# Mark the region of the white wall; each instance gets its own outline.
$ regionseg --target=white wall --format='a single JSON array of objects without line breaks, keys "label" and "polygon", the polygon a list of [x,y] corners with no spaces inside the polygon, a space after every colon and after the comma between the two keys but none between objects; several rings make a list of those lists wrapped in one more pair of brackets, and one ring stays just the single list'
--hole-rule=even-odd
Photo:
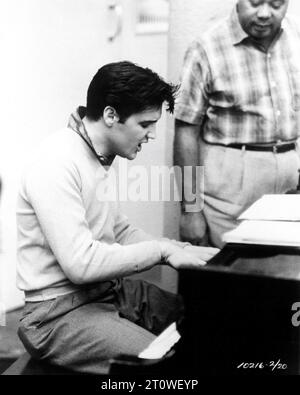
[{"label": "white wall", "polygon": [[291,15],[295,17],[300,21],[300,4],[299,0],[290,0],[289,9],[289,11],[288,11]]},{"label": "white wall", "polygon": [[[0,140],[0,171],[4,184],[1,206],[0,222],[3,230],[2,251],[0,255],[0,297],[10,309],[22,303],[23,294],[16,290],[16,234],[15,213],[16,197],[23,161],[46,135],[66,125],[69,115],[77,105],[85,103],[86,91],[91,78],[100,66],[108,62],[123,59],[127,59],[152,68],[166,77],[167,71],[167,34],[136,35],[136,0],[119,0],[123,7],[123,26],[121,34],[115,41],[108,43],[107,37],[115,22],[108,11],[109,0],[0,0],[1,7],[0,18],[0,49],[1,53],[0,72],[0,95],[1,117]],[[163,234],[163,205],[159,203],[142,203],[125,203],[125,209],[132,222],[159,236]],[[156,164],[164,164],[165,128],[165,116],[160,122],[157,141],[143,149],[134,165],[152,162],[154,157]],[[157,269],[147,275],[151,281],[161,282],[161,271]]]},{"label": "white wall", "polygon": [[95,0],[1,0],[0,25],[0,49],[1,53],[0,72],[0,106],[1,110],[0,147],[0,174],[3,179],[3,194],[1,204],[2,247],[3,251],[0,257],[0,291],[8,309],[22,303],[22,294],[16,290],[16,256],[16,239],[15,208],[19,177],[24,159],[30,155],[30,151],[48,134],[66,125],[69,115],[77,105],[85,103],[86,89],[91,78],[101,64],[114,60],[119,53],[117,44],[112,44],[108,47],[105,28],[107,20],[106,13],[106,3]]}]

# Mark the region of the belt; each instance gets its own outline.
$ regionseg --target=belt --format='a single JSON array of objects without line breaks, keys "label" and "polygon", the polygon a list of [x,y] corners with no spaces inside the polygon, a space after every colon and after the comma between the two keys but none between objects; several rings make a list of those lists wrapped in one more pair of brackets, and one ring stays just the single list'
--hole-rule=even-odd
[{"label": "belt", "polygon": [[115,282],[114,280],[88,284],[82,286],[78,286],[71,284],[63,286],[57,287],[51,287],[44,289],[36,291],[25,291],[25,302],[37,302],[44,301],[56,298],[56,297],[61,296],[80,291],[83,292],[89,292],[95,290],[97,290],[98,293],[103,294],[105,293],[114,286]]},{"label": "belt", "polygon": [[283,153],[292,150],[296,149],[296,144],[297,143],[293,142],[291,143],[281,144],[277,144],[268,146],[256,145],[243,144],[235,143],[227,145],[227,147],[237,149],[242,149],[252,151],[262,151],[278,153]]},{"label": "belt", "polygon": [[56,298],[56,297],[64,295],[78,291],[80,289],[79,286],[71,285],[64,285],[66,286],[57,287],[53,287],[41,290],[35,291],[24,291],[25,295],[25,301],[28,302],[36,302],[48,300]]}]

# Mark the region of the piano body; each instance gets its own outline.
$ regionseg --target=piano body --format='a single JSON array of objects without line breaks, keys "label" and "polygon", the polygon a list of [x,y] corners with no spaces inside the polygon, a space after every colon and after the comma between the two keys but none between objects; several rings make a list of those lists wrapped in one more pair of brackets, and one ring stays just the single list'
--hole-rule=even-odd
[{"label": "piano body", "polygon": [[180,271],[179,292],[184,298],[186,309],[186,318],[181,328],[182,340],[178,354],[185,362],[186,369],[198,375],[209,374],[300,374],[300,316],[297,322],[297,312],[293,309],[300,300],[300,249],[288,247],[270,246],[248,246],[244,244],[228,244],[201,271]]},{"label": "piano body", "polygon": [[[165,357],[158,360],[143,360],[126,356],[122,356],[111,361],[110,375],[127,377],[129,376],[190,378],[214,375],[300,375],[300,313],[292,309],[294,305],[300,305],[300,249],[292,247],[232,245],[228,244],[205,266],[198,270],[182,270],[179,274],[179,292],[183,297],[185,305],[185,318],[178,328],[182,338]],[[17,361],[5,374],[66,374],[43,363],[34,361],[26,354],[22,361]]]},{"label": "piano body", "polygon": [[298,313],[292,309],[296,302],[300,303],[300,249],[274,246],[252,246],[233,244],[228,244],[204,267],[199,270],[182,270],[179,274],[179,293],[183,296],[185,305],[185,319],[178,329],[182,337],[171,353],[161,360],[150,361],[122,358],[112,361],[111,373],[142,375],[158,375],[165,377],[197,377],[211,375],[300,375],[300,313],[299,317],[299,326],[294,325],[293,315]]}]

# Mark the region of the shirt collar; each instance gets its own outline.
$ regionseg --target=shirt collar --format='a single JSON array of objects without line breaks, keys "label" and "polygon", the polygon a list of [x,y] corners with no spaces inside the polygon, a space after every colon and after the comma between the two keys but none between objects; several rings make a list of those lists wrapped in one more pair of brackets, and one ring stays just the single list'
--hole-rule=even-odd
[{"label": "shirt collar", "polygon": [[79,106],[71,115],[69,119],[68,126],[70,128],[73,130],[83,138],[90,147],[96,156],[98,160],[104,167],[109,166],[110,166],[112,162],[112,158],[108,158],[101,154],[97,153],[89,136],[87,132],[84,124],[82,120],[85,116],[86,112],[86,108],[82,106]]},{"label": "shirt collar", "polygon": [[83,119],[85,115],[85,107],[81,107],[81,106],[77,108],[70,116],[68,124],[68,128],[70,128],[74,130],[76,132],[83,135],[85,134],[85,129],[82,121],[82,117]]},{"label": "shirt collar", "polygon": [[239,21],[239,19],[236,5],[233,9],[229,19],[229,24],[232,36],[232,41],[234,46],[235,45],[241,43],[242,41],[248,37],[248,35],[243,29]]}]

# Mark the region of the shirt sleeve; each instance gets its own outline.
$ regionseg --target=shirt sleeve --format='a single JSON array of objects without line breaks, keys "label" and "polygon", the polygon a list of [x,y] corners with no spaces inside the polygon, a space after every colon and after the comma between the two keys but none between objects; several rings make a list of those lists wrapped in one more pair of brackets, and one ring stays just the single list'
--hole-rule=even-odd
[{"label": "shirt sleeve", "polygon": [[206,53],[199,42],[194,42],[188,49],[185,55],[181,78],[180,88],[178,97],[176,101],[175,112],[175,118],[191,124],[201,125],[208,109],[208,94],[211,76],[210,69]]},{"label": "shirt sleeve", "polygon": [[[25,178],[25,188],[28,200],[34,211],[42,231],[56,259],[67,277],[75,284],[81,284],[118,278],[151,268],[161,260],[161,252],[159,243],[155,240],[150,240],[124,246],[119,243],[109,244],[94,239],[86,219],[86,214],[81,193],[81,183],[80,176],[75,166],[69,162],[52,161],[50,165],[36,166],[30,170]],[[119,241],[124,237],[133,240],[133,235],[138,234],[124,223],[123,236],[120,230]],[[124,231],[127,226],[127,232]]]}]

